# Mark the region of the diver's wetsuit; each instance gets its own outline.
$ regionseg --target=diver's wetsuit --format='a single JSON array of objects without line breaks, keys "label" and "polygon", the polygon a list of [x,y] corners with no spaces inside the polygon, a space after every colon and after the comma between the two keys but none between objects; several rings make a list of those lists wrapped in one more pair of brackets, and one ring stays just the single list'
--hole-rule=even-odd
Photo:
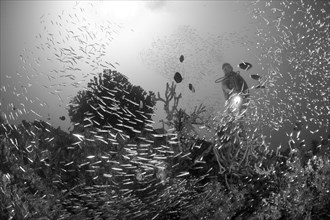
[{"label": "diver's wetsuit", "polygon": [[[233,115],[230,113],[234,113],[234,115],[238,115],[242,116],[245,115],[245,111],[247,108],[249,101],[249,91],[248,86],[246,82],[243,77],[238,72],[231,71],[226,73],[224,78],[222,81],[222,87],[228,108],[227,106],[227,113],[229,113],[229,115]],[[239,94],[239,95],[242,99],[242,101],[238,106],[234,105],[235,107],[230,106],[235,102],[235,95],[233,94]],[[234,109],[237,108],[238,112]]]},{"label": "diver's wetsuit", "polygon": [[[240,74],[232,71],[228,74],[226,74],[226,75],[222,82],[222,86],[224,94],[226,100],[228,100],[231,94],[236,93],[242,93],[244,99],[247,99],[249,96],[248,86],[246,82]],[[230,94],[230,93],[226,91],[226,87],[227,88],[234,91]]]}]

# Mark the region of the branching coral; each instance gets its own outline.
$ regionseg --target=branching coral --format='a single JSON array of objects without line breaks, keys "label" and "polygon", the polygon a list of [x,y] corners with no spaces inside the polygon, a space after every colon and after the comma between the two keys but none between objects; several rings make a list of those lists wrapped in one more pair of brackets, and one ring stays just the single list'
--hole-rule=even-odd
[{"label": "branching coral", "polygon": [[192,138],[191,137],[191,132],[193,132],[193,138],[198,135],[193,125],[196,124],[202,124],[202,119],[201,115],[205,110],[205,106],[201,105],[195,107],[193,113],[187,114],[185,110],[178,107],[179,101],[181,97],[182,99],[182,94],[177,95],[176,91],[176,86],[173,81],[170,87],[169,83],[166,84],[165,96],[163,99],[158,91],[158,97],[154,97],[154,101],[160,101],[164,103],[164,109],[166,113],[166,120],[163,120],[163,124],[165,124],[171,128],[174,128],[177,133],[178,147],[179,150],[185,152],[189,150],[190,146],[188,139]]},{"label": "branching coral", "polygon": [[[224,114],[220,116],[218,121],[211,126],[216,127],[215,139],[205,152],[209,152],[212,151],[218,166],[218,174],[223,177],[224,183],[227,187],[229,189],[239,181],[249,176],[250,177],[256,173],[254,164],[260,164],[264,157],[265,151],[262,150],[262,143],[256,139],[249,140],[244,128],[245,126],[243,119],[229,114]],[[263,170],[259,169],[260,173],[266,174],[267,169]],[[269,170],[268,174],[273,170]]]},{"label": "branching coral", "polygon": [[[201,114],[205,112],[206,111],[206,107],[202,104],[201,104],[197,107],[196,105],[194,109],[194,110],[190,115],[189,120],[191,124],[202,124],[202,121]],[[198,120],[200,121],[197,121]]]},{"label": "branching coral", "polygon": [[262,175],[268,176],[274,172],[274,167],[272,166],[271,168],[267,169],[259,168],[261,167],[257,166],[256,162],[254,165],[255,170],[257,174]]},{"label": "branching coral", "polygon": [[[170,126],[174,125],[174,121],[175,119],[178,123],[182,123],[179,130],[181,131],[184,126],[186,129],[187,134],[188,133],[192,130],[194,131],[193,124],[202,124],[202,120],[201,115],[205,110],[205,106],[202,104],[198,105],[200,106],[195,106],[194,110],[190,115],[185,112],[184,110],[180,109],[178,109],[178,106],[180,98],[182,98],[182,94],[177,95],[175,89],[176,91],[176,86],[173,81],[170,87],[169,83],[166,84],[165,97],[163,98],[161,97],[159,92],[157,93],[158,97],[154,97],[155,102],[156,101],[160,101],[164,103],[164,109],[166,113],[166,117],[167,121],[165,123],[169,126]],[[173,104],[174,105],[170,106],[170,103],[173,99]]]},{"label": "branching coral", "polygon": [[[164,109],[167,115],[166,117],[167,121],[166,123],[171,124],[174,116],[178,111],[178,107],[179,99],[182,98],[182,94],[176,95],[175,88],[176,90],[176,86],[173,81],[170,87],[168,82],[166,85],[165,98],[161,98],[159,91],[158,93],[158,97],[155,97],[154,101],[159,101],[164,102]],[[172,107],[170,110],[170,103],[173,99],[173,103],[174,102]]]}]

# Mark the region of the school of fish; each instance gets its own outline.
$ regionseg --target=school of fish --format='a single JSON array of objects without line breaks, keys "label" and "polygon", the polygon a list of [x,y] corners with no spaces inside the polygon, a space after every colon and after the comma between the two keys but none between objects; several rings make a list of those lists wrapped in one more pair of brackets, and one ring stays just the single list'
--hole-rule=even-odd
[{"label": "school of fish", "polygon": [[[226,46],[226,42],[236,43],[247,48],[256,48],[261,52],[253,55],[259,60],[253,67],[262,65],[263,73],[253,73],[252,64],[248,63],[237,64],[246,71],[240,72],[244,78],[250,77],[257,83],[251,87],[251,108],[247,130],[249,138],[265,130],[278,131],[288,126],[297,127],[296,133],[304,129],[323,138],[322,130],[330,124],[330,76],[329,72],[330,54],[329,50],[330,6],[328,1],[256,1],[246,3],[248,12],[257,25],[256,30],[256,41],[245,42],[244,33],[227,33],[221,36],[211,36],[206,40],[198,34],[195,29],[185,26],[172,36],[156,40],[154,47],[147,51],[141,52],[141,58],[146,64],[154,67],[157,72],[178,83],[185,84],[184,88],[192,94],[198,93],[200,86],[197,82],[201,79],[215,77],[207,74],[214,72],[208,61],[211,55],[205,55],[209,51],[220,49]],[[116,153],[113,149],[101,155],[87,155],[81,162],[67,161],[63,164],[65,172],[78,168],[90,173],[93,179],[104,178],[109,180],[107,185],[95,185],[91,187],[75,186],[84,189],[86,193],[73,196],[66,204],[76,211],[82,210],[89,206],[98,207],[95,198],[102,198],[111,209],[106,214],[109,219],[115,219],[119,216],[123,219],[156,219],[167,214],[174,214],[192,207],[191,201],[198,195],[191,183],[198,180],[189,180],[190,173],[184,170],[175,176],[171,175],[171,170],[175,169],[179,162],[168,168],[167,160],[182,160],[190,156],[189,152],[174,152],[173,147],[180,144],[175,130],[170,130],[165,134],[153,133],[152,137],[139,137],[139,143],[130,143],[128,137],[119,129],[115,129],[110,124],[102,129],[91,131],[92,137],[86,137],[80,133],[72,134],[76,140],[71,150],[85,145],[89,142],[115,146],[125,143],[121,155],[121,162],[111,159]],[[64,10],[59,14],[44,14],[39,18],[43,31],[35,36],[36,44],[34,48],[24,48],[19,56],[21,64],[15,74],[5,74],[5,83],[1,83],[0,93],[5,94],[13,94],[14,99],[7,103],[0,101],[5,121],[18,121],[28,114],[40,121],[46,121],[45,113],[39,109],[47,110],[53,104],[48,101],[40,99],[35,91],[44,92],[55,99],[64,107],[72,97],[64,97],[60,94],[69,87],[84,89],[83,83],[104,69],[116,69],[119,63],[104,60],[112,41],[125,27],[107,20],[102,23],[88,21],[84,16],[86,8],[77,3],[70,14]],[[102,104],[102,100],[111,100],[116,91],[108,88],[109,96],[101,97],[100,105],[94,109],[94,114],[103,114],[108,111],[133,124],[142,120],[126,109],[118,107],[114,101],[113,107]],[[153,121],[143,118],[147,124],[143,130],[131,129],[138,135],[145,131],[153,132]],[[96,124],[91,115],[83,120],[87,123],[80,126],[88,128]],[[166,144],[157,147],[153,146],[155,138],[166,138]],[[143,103],[137,103],[132,100],[126,100],[138,108],[143,109]],[[50,86],[37,83],[41,79],[50,81]],[[188,49],[176,46],[184,43],[193,45]],[[55,140],[52,136],[43,140],[50,143]],[[33,146],[28,145],[25,151],[32,152]],[[89,10],[93,10],[93,3],[87,3]],[[66,29],[66,24],[73,24],[73,29]],[[67,120],[65,116],[59,114],[58,119]],[[17,141],[10,139],[11,143],[17,147]],[[12,130],[17,130],[16,125],[10,125]],[[27,131],[30,136],[36,136],[32,131]],[[67,193],[75,194],[74,188]],[[153,56],[162,51],[162,56]],[[196,74],[188,73],[193,68]],[[60,216],[61,220],[70,216]],[[104,134],[110,135],[105,140]],[[26,172],[23,166],[19,169]],[[45,122],[51,127],[51,122]],[[35,127],[37,131],[43,128]],[[105,213],[95,213],[100,216]],[[47,54],[46,58],[40,54]],[[139,117],[143,117],[143,111]]]}]

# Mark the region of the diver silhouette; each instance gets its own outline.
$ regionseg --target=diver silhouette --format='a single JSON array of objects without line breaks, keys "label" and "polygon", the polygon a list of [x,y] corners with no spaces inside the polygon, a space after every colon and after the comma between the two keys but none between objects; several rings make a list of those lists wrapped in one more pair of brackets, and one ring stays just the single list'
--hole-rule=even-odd
[{"label": "diver silhouette", "polygon": [[215,81],[217,83],[221,82],[222,89],[226,100],[225,108],[226,107],[225,113],[222,118],[216,129],[215,137],[216,143],[213,148],[214,154],[216,158],[219,165],[219,173],[223,173],[231,170],[230,164],[227,164],[223,161],[231,161],[233,157],[236,157],[241,147],[241,143],[246,140],[245,122],[247,118],[245,118],[246,112],[249,102],[249,89],[247,84],[239,72],[234,72],[232,67],[229,63],[225,63],[222,65],[222,69],[224,72],[224,77],[220,78]]},{"label": "diver silhouette", "polygon": [[222,66],[222,70],[224,71],[225,76],[216,80],[215,83],[221,82],[222,86],[223,93],[226,100],[226,105],[229,112],[233,112],[240,113],[244,110],[245,110],[249,100],[249,91],[248,86],[246,82],[239,72],[240,71],[236,72],[233,71],[233,67],[228,63],[224,63]]}]

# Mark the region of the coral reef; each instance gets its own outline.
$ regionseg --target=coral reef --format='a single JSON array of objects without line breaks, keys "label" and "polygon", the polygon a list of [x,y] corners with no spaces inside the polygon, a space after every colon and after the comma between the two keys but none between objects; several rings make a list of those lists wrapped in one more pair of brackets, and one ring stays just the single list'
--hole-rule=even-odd
[{"label": "coral reef", "polygon": [[[0,128],[0,219],[166,219],[328,219],[330,215],[330,172],[329,141],[313,142],[309,151],[301,147],[301,142],[292,142],[287,151],[270,151],[261,138],[247,139],[243,118],[225,114],[212,122],[204,121],[203,114],[206,108],[202,105],[196,106],[193,112],[189,114],[182,109],[178,109],[179,100],[183,96],[175,94],[175,85],[166,85],[165,98],[158,97],[153,100],[163,102],[167,115],[166,122],[171,129],[142,129],[133,136],[128,135],[130,130],[120,130],[108,122],[101,126],[87,126],[83,123],[77,123],[74,130],[69,134],[54,128],[46,122],[40,121],[28,122],[24,121],[18,126],[2,122]],[[213,129],[215,138],[210,142],[195,135],[193,124]],[[85,114],[80,114],[81,120],[85,118]],[[121,110],[126,107],[118,105]]]}]

